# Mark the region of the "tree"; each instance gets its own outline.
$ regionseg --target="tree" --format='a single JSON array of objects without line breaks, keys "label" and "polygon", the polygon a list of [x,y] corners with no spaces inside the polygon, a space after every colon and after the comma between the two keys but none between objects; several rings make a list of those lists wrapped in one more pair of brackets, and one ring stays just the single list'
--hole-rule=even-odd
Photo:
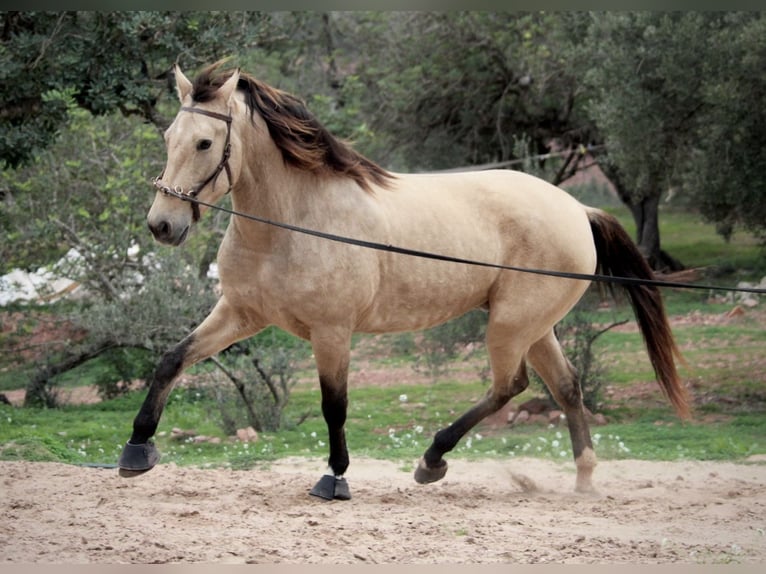
[{"label": "tree", "polygon": [[706,103],[705,111],[696,126],[697,140],[691,148],[683,179],[683,189],[693,203],[707,219],[716,223],[720,233],[727,238],[732,234],[736,226],[742,226],[766,240],[766,109],[763,104],[763,95],[766,91],[766,77],[763,72],[766,67],[766,22],[761,13],[725,13],[715,46],[704,62],[703,76],[706,80],[702,95]]},{"label": "tree", "polygon": [[158,110],[157,105],[162,93],[173,89],[170,71],[174,62],[181,60],[187,66],[195,66],[256,45],[268,17],[262,13],[234,12],[134,12],[1,12],[2,28],[0,35],[0,98],[4,102],[0,117],[0,161],[14,167],[28,161],[36,151],[49,145],[67,120],[67,103],[70,98],[79,106],[96,115],[119,110],[126,115],[136,115],[163,128],[168,121]]},{"label": "tree", "polygon": [[658,218],[661,197],[670,187],[681,185],[683,170],[691,151],[706,136],[697,129],[713,103],[705,98],[705,87],[718,80],[719,70],[710,70],[707,63],[714,52],[720,48],[719,35],[724,20],[720,13],[682,12],[608,12],[593,15],[589,33],[593,64],[586,78],[590,93],[590,113],[609,150],[603,168],[613,182],[622,200],[630,209],[636,224],[638,245],[654,269],[678,270],[683,265],[661,249]]},{"label": "tree", "polygon": [[[63,252],[76,248],[79,255],[60,271],[83,286],[89,296],[66,303],[53,316],[67,339],[49,341],[37,357],[28,381],[26,404],[46,404],[51,407],[55,402],[55,378],[100,355],[108,355],[122,381],[145,377],[146,371],[167,348],[205,316],[215,299],[210,280],[189,269],[195,264],[195,243],[206,241],[197,234],[189,248],[180,251],[160,250],[152,254],[151,236],[146,229],[145,218],[152,194],[147,175],[159,171],[163,158],[161,138],[154,127],[116,113],[95,117],[71,103],[68,118],[58,138],[23,167],[1,171],[0,186],[14,191],[4,205],[0,221],[6,240],[0,247],[4,265],[52,261]],[[132,353],[129,368],[121,368],[121,354],[130,349]],[[4,361],[13,359],[18,352],[4,354]]]},{"label": "tree", "polygon": [[535,152],[547,152],[553,139],[559,139],[565,148],[574,147],[588,139],[584,116],[577,97],[578,86],[562,47],[571,41],[562,33],[565,17],[559,14],[531,13],[444,12],[368,14],[358,17],[354,30],[339,23],[338,43],[353,40],[353,59],[336,57],[344,90],[349,79],[364,86],[364,100],[359,102],[374,131],[385,136],[388,152],[382,161],[402,169],[437,169],[504,161],[515,158],[516,140],[525,136]]}]

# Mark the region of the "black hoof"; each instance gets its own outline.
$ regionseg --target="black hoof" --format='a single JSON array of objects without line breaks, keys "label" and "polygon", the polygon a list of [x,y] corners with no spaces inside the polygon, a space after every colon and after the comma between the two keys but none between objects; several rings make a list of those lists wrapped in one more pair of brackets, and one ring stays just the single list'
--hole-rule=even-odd
[{"label": "black hoof", "polygon": [[443,478],[446,474],[448,466],[446,461],[441,460],[438,466],[434,467],[428,467],[423,459],[421,459],[415,471],[414,477],[417,483],[424,484],[435,482]]},{"label": "black hoof", "polygon": [[346,479],[342,477],[339,478],[331,475],[325,474],[310,491],[310,495],[318,497],[327,500],[351,500],[350,491]]},{"label": "black hoof", "polygon": [[137,476],[149,470],[155,466],[160,458],[160,453],[152,442],[148,441],[147,443],[141,444],[133,444],[129,442],[124,447],[118,462],[120,476],[127,477]]}]

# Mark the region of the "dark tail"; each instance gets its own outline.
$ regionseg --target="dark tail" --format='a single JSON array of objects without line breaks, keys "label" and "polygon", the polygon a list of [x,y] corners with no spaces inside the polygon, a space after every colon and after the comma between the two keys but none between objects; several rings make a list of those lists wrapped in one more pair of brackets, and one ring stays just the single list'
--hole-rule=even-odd
[{"label": "dark tail", "polygon": [[[680,379],[676,369],[675,358],[683,361],[674,339],[666,314],[660,290],[657,286],[639,285],[622,285],[629,297],[654,370],[661,387],[681,418],[688,419],[690,415],[687,392]],[[654,273],[635,244],[616,218],[605,212],[595,209],[589,209],[588,214],[597,253],[599,272],[606,275],[646,279],[654,279]]]}]

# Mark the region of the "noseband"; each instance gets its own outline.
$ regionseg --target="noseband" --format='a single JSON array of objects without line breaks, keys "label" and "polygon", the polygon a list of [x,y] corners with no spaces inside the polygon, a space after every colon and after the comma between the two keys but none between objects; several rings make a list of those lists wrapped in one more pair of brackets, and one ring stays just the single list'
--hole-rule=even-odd
[{"label": "noseband", "polygon": [[[227,125],[227,130],[223,153],[221,160],[213,172],[202,182],[186,191],[180,186],[173,187],[162,181],[163,173],[151,181],[154,187],[166,195],[170,195],[175,197],[182,196],[187,196],[193,198],[197,197],[202,190],[210,183],[214,184],[223,169],[225,169],[229,184],[227,192],[230,192],[233,184],[230,167],[228,162],[231,150],[230,139],[232,116],[197,108],[183,106],[179,110],[187,112],[196,113],[220,120],[225,121]],[[200,217],[199,204],[190,201],[192,209],[194,222],[198,221]]]}]

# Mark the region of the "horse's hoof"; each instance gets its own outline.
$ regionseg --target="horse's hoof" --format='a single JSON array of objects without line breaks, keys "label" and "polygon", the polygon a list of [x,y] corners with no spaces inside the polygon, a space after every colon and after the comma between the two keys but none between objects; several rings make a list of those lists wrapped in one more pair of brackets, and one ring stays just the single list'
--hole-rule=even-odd
[{"label": "horse's hoof", "polygon": [[310,491],[310,495],[318,497],[327,500],[351,500],[350,491],[346,479],[342,477],[336,477],[332,475],[325,474]]},{"label": "horse's hoof", "polygon": [[160,454],[151,440],[143,444],[133,444],[128,441],[124,447],[118,462],[120,476],[127,477],[133,477],[148,471],[156,465],[160,458]]},{"label": "horse's hoof", "polygon": [[425,460],[421,458],[415,471],[414,477],[417,483],[424,484],[435,482],[443,478],[446,474],[448,467],[446,460],[440,460],[439,465],[435,467],[430,467],[426,465]]}]

